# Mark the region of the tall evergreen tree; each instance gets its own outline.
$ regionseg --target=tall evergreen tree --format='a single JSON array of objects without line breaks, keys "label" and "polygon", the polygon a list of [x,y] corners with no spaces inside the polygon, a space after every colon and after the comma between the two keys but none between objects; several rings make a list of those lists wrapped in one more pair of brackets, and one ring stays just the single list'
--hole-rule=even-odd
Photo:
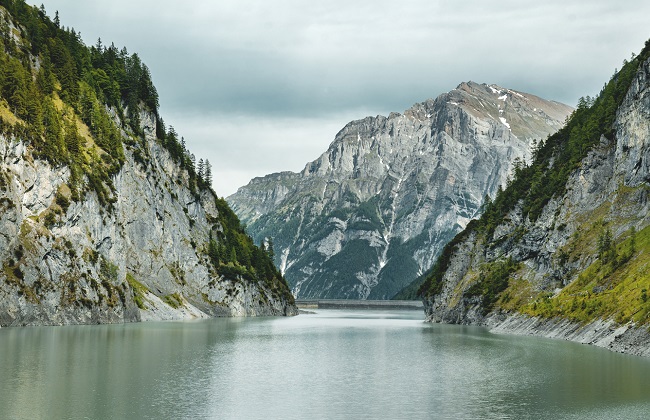
[{"label": "tall evergreen tree", "polygon": [[204,180],[208,185],[210,188],[212,184],[212,171],[210,162],[206,158],[204,166]]},{"label": "tall evergreen tree", "polygon": [[42,55],[41,66],[38,72],[36,81],[39,88],[43,94],[48,95],[52,93],[54,89],[54,82],[52,72],[52,67],[50,58],[49,51],[46,46],[44,46]]},{"label": "tall evergreen tree", "polygon": [[197,174],[200,180],[203,180],[204,178],[204,162],[202,158],[200,158],[197,167]]},{"label": "tall evergreen tree", "polygon": [[81,140],[79,136],[77,126],[73,119],[75,117],[71,117],[71,119],[67,120],[65,124],[65,139],[66,147],[68,151],[73,159],[77,157],[80,152]]}]

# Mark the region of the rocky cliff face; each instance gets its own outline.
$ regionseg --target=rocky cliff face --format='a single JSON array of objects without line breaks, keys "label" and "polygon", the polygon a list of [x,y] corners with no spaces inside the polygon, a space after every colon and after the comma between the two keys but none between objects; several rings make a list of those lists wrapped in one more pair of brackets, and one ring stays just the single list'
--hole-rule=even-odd
[{"label": "rocky cliff face", "polygon": [[254,246],[229,206],[210,189],[210,172],[196,168],[192,156],[171,126],[168,131],[158,113],[158,96],[148,69],[136,55],[112,46],[85,47],[78,34],[49,19],[44,11],[17,1],[0,5],[0,203],[0,326],[106,323],[221,316],[289,315],[298,313],[292,294],[265,250]]},{"label": "rocky cliff face", "polygon": [[[514,206],[495,229],[491,238],[479,229],[468,230],[458,237],[439,284],[432,287],[438,291],[425,299],[427,320],[437,322],[483,324],[501,332],[511,332],[569,339],[642,355],[649,355],[650,336],[642,326],[649,322],[645,294],[650,280],[647,273],[647,234],[650,223],[650,59],[641,63],[616,113],[612,135],[603,136],[571,173],[563,193],[552,198],[534,221],[523,213],[521,202]],[[481,297],[476,286],[498,266],[504,267],[508,260],[513,270],[501,277],[507,281],[507,287],[495,297],[485,292],[490,287],[484,284]],[[485,299],[492,299],[493,308],[485,308]]]},{"label": "rocky cliff face", "polygon": [[[242,316],[296,314],[295,305],[265,286],[238,278],[225,278],[217,274],[206,256],[205,247],[218,214],[213,193],[208,190],[193,194],[187,187],[187,173],[178,166],[154,136],[154,115],[141,113],[145,135],[144,142],[125,150],[126,162],[115,178],[114,208],[110,210],[100,204],[95,193],[88,193],[83,200],[62,205],[60,196],[65,198],[70,171],[68,167],[56,167],[34,158],[31,147],[19,138],[0,137],[0,259],[3,265],[0,275],[0,325],[106,323],[216,316]],[[148,157],[146,164],[137,163],[133,156],[136,151]]]},{"label": "rocky cliff face", "polygon": [[494,196],[500,185],[504,185],[515,163],[529,159],[532,145],[558,129],[571,111],[567,106],[513,90],[468,82],[435,99],[416,104],[402,114],[394,113],[387,117],[370,117],[350,123],[339,132],[328,150],[299,173],[284,172],[255,179],[227,199],[257,242],[267,238],[273,238],[276,258],[297,297],[380,299],[390,298],[430,267],[443,246],[473,218],[478,215],[485,196]]}]

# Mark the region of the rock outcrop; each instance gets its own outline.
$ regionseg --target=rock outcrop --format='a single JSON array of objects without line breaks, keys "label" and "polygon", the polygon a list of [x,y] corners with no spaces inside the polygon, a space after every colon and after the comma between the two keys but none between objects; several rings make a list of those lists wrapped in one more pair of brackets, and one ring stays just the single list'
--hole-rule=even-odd
[{"label": "rock outcrop", "polygon": [[[592,344],[623,352],[648,356],[650,341],[647,325],[650,308],[646,306],[647,268],[647,243],[645,239],[650,225],[650,62],[647,45],[642,61],[637,57],[638,67],[616,111],[613,126],[571,170],[565,188],[546,203],[538,216],[533,218],[523,210],[524,200],[516,203],[489,235],[484,228],[468,229],[456,238],[437,280],[433,280],[424,302],[428,321],[485,325],[497,332],[540,335]],[[484,280],[494,267],[508,265],[516,268],[500,277],[505,289],[486,284]],[[625,76],[618,74],[609,83],[620,83]],[[592,109],[600,106],[607,101],[591,105]],[[556,164],[553,156],[549,167]],[[590,112],[588,103],[584,112]]]},{"label": "rock outcrop", "polygon": [[70,203],[64,212],[56,198],[64,194],[71,171],[66,167],[55,167],[32,156],[29,145],[19,139],[0,137],[0,256],[3,266],[0,272],[0,325],[19,325],[105,323],[218,316],[284,315],[298,313],[292,301],[265,286],[236,277],[226,278],[217,274],[207,258],[205,248],[218,216],[214,193],[205,189],[198,195],[186,187],[187,172],[180,168],[153,135],[155,122],[153,115],[142,113],[145,132],[146,165],[138,164],[133,157],[134,149],[125,149],[126,161],[114,180],[116,201],[113,210],[107,210],[98,200],[96,194],[88,193],[83,200]]},{"label": "rock outcrop", "polygon": [[478,216],[485,197],[494,195],[506,181],[514,166],[529,159],[532,146],[558,129],[571,111],[570,107],[528,94],[496,86],[467,82],[435,99],[416,104],[402,114],[394,113],[351,122],[339,132],[328,150],[299,173],[285,172],[254,179],[227,199],[256,241],[272,237],[276,259],[297,298],[325,298],[386,299],[392,297],[411,281],[430,267],[444,245],[472,219]]},{"label": "rock outcrop", "polygon": [[15,1],[0,7],[0,65],[0,298],[0,326],[108,323],[220,316],[297,315],[294,300],[284,280],[265,251],[254,246],[223,199],[218,198],[209,186],[209,177],[194,168],[192,157],[171,128],[167,131],[157,112],[158,100],[147,69],[137,57],[113,46],[87,48],[73,30],[60,28],[58,22],[52,22],[43,11]]}]

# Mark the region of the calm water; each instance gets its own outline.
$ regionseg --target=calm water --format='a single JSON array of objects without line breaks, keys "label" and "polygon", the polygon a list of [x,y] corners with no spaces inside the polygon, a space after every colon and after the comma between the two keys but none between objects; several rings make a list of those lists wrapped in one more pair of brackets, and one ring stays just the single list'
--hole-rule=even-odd
[{"label": "calm water", "polygon": [[648,418],[650,414],[650,360],[617,354],[596,348],[561,341],[491,334],[479,328],[424,324],[420,311],[356,311],[318,310],[316,314],[288,318],[234,319],[99,326],[0,328],[0,419],[130,418],[175,419],[242,419],[398,418],[516,419],[525,418],[616,419]]}]

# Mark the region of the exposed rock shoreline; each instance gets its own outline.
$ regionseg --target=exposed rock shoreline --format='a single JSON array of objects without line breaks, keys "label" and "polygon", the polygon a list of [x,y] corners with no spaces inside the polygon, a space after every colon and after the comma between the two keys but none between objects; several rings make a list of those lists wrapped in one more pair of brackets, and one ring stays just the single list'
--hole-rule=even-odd
[{"label": "exposed rock shoreline", "polygon": [[484,326],[492,333],[499,334],[522,335],[564,340],[601,347],[615,352],[646,357],[650,357],[650,331],[647,326],[637,326],[632,322],[622,325],[611,319],[599,319],[585,324],[558,317],[550,319],[535,317],[519,313],[508,313],[497,311],[491,313],[484,317],[480,314],[480,307],[476,305],[471,307],[464,312],[446,312],[445,317],[441,319],[441,313],[433,311],[429,303],[425,301],[426,322]]},{"label": "exposed rock shoreline", "polygon": [[650,333],[647,327],[639,327],[632,324],[620,325],[612,320],[598,320],[584,325],[561,318],[545,319],[518,314],[495,314],[486,319],[485,325],[492,333],[501,334],[526,335],[555,339],[559,339],[597,346],[616,352],[645,357],[650,357]]}]

